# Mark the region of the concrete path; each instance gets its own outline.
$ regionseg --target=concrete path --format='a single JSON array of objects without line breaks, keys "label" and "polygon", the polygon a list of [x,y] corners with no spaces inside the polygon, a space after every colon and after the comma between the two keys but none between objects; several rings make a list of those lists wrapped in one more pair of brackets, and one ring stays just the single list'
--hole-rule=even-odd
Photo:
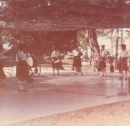
[{"label": "concrete path", "polygon": [[[78,75],[79,76],[74,76],[74,71],[70,71],[70,66],[65,66],[66,71],[61,71],[61,76],[52,76],[52,71],[50,67],[46,68],[47,67],[42,66],[41,73],[43,73],[39,76],[40,75],[35,75],[34,78],[35,78],[35,82],[33,83],[33,88],[31,88],[32,84],[27,84],[25,85],[28,90],[28,92],[24,93],[19,92],[17,89],[17,79],[14,77],[15,73],[15,68],[5,68],[5,71],[13,74],[11,76],[7,73],[8,77],[6,81],[4,82],[8,85],[4,88],[0,88],[0,126],[6,125],[8,124],[20,122],[36,118],[43,117],[50,115],[67,112],[84,108],[90,107],[116,102],[128,100],[130,100],[130,97],[128,91],[128,81],[124,80],[122,81],[118,80],[119,74],[118,72],[112,73],[108,72],[106,77],[101,77],[101,75],[97,75],[97,72],[93,72],[92,69],[88,70],[84,70],[84,76]],[[122,94],[126,94],[123,97]]]}]

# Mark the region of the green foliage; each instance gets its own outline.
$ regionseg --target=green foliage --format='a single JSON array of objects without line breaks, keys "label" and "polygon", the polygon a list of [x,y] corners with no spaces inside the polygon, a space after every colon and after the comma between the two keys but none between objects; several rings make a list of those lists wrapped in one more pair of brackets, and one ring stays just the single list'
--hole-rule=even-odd
[{"label": "green foliage", "polygon": [[13,45],[13,50],[11,50],[15,53],[18,49],[18,47],[20,43],[24,43],[28,46],[32,45],[32,47],[34,42],[33,38],[30,33],[26,32],[14,31],[5,31],[5,30],[1,32],[1,36],[3,44],[4,43],[10,43],[8,44]]},{"label": "green foliage", "polygon": [[82,31],[81,29],[81,31],[77,31],[77,36],[78,46],[82,47],[83,49],[87,50],[88,40],[86,35],[86,31]]},{"label": "green foliage", "polygon": [[73,31],[55,32],[33,32],[25,31],[27,32],[17,31],[5,31],[5,30],[1,32],[1,38],[3,43],[10,43],[10,45],[14,45],[13,46],[12,50],[8,53],[15,55],[18,50],[20,42],[21,43],[23,43],[27,45],[29,49],[28,49],[30,53],[37,56],[50,55],[52,51],[52,46],[56,46],[59,51],[62,52],[70,51],[71,50],[71,46],[75,43],[76,43],[76,37],[77,39],[76,32],[77,31]]}]

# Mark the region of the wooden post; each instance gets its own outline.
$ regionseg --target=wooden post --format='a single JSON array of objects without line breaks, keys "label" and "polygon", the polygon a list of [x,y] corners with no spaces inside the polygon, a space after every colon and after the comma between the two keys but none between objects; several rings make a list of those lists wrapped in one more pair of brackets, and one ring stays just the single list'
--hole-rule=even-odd
[{"label": "wooden post", "polygon": [[113,33],[113,29],[111,29],[111,54],[113,57],[113,38],[112,37]]},{"label": "wooden post", "polygon": [[116,49],[115,62],[115,68],[117,71],[118,66],[117,68],[118,58],[118,47],[119,37],[118,36],[119,30],[117,28],[117,32],[116,45]]}]

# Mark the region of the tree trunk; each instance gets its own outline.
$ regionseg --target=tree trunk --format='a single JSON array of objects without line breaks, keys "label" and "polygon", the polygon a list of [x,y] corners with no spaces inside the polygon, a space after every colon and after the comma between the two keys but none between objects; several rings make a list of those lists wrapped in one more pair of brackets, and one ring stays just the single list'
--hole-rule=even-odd
[{"label": "tree trunk", "polygon": [[88,32],[89,42],[91,51],[92,57],[94,60],[99,60],[100,49],[99,46],[98,42],[97,42],[96,29],[89,29]]}]

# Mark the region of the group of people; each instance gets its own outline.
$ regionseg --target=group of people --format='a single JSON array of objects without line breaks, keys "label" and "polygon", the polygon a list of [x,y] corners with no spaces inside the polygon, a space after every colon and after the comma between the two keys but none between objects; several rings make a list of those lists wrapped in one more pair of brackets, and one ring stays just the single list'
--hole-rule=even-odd
[{"label": "group of people", "polygon": [[[72,69],[75,70],[75,76],[79,74],[79,72],[81,76],[83,76],[82,67],[82,58],[86,57],[85,56],[84,50],[80,47],[79,47],[76,45],[75,44],[73,51],[72,49],[73,56],[73,60]],[[54,47],[52,48],[54,49],[51,55],[52,61],[53,75],[55,75],[55,68],[57,71],[57,75],[59,75],[60,63],[60,52]],[[106,76],[106,61],[107,51],[105,49],[105,45],[102,45],[100,56],[100,66],[99,66],[103,73],[102,77],[103,76]]]},{"label": "group of people", "polygon": [[[128,77],[128,61],[127,61],[129,57],[129,53],[126,49],[126,45],[125,44],[121,44],[121,50],[118,56],[118,62],[116,68],[117,66],[120,74],[119,80],[125,79],[126,81]],[[102,71],[102,77],[108,76],[106,74],[106,65],[107,51],[105,49],[105,45],[102,45],[101,48],[100,57],[98,62],[98,66],[96,67],[98,67],[98,71]],[[125,74],[122,72],[125,71]]]},{"label": "group of people", "polygon": [[[75,46],[73,52],[72,50],[74,58],[72,66],[72,68],[74,68],[76,73],[74,74],[77,75],[78,75],[79,71],[81,75],[83,75],[82,70],[82,63],[81,59],[83,58],[85,54],[83,49],[81,47]],[[53,50],[51,55],[52,63],[53,72],[53,76],[55,76],[55,70],[57,70],[57,75],[60,75],[59,72],[61,66],[61,64],[62,66],[60,53],[55,46],[54,48],[53,46]]]},{"label": "group of people", "polygon": [[[127,58],[128,60],[129,54],[127,50],[126,51],[126,46],[125,44],[121,44],[121,50],[118,56],[118,61],[117,65],[119,70],[120,75],[119,80],[123,79],[123,76],[126,81],[127,80],[128,69]],[[84,55],[83,51],[81,47],[75,46],[72,52],[73,54],[73,61],[72,68],[75,69],[75,77],[79,72],[83,77],[82,66],[82,59],[84,56]],[[96,67],[98,72],[101,71],[102,73],[101,77],[105,77],[107,76],[106,73],[106,61],[108,52],[107,51],[105,48],[105,45],[102,45],[101,48],[100,55],[99,53],[99,58],[96,63]],[[51,55],[52,61],[53,75],[55,75],[55,70],[57,70],[57,75],[61,75],[59,73],[61,61],[60,58],[60,53],[56,48],[52,48],[54,49]],[[125,74],[124,74],[123,75],[123,71],[125,71]],[[125,77],[124,76],[125,75]]]},{"label": "group of people", "polygon": [[[30,67],[26,61],[28,55],[28,51],[26,45],[22,44],[21,44],[19,48],[19,50],[16,54],[16,63],[17,61],[16,70],[16,76],[18,79],[18,89],[20,92],[24,92],[27,91],[24,87],[24,81],[26,81],[29,83],[33,82],[33,80],[31,76],[29,74]],[[123,44],[121,46],[121,51],[119,54],[118,59],[118,66],[120,74],[120,78],[118,79],[123,79],[124,75],[125,75],[125,78],[127,80],[128,69],[127,60],[129,56],[128,50],[127,52],[126,47],[126,46],[127,45]],[[73,61],[72,68],[76,69],[75,70],[75,76],[78,75],[79,72],[81,76],[83,76],[82,67],[82,59],[84,56],[84,51],[81,47],[75,46],[72,52],[73,54]],[[63,68],[61,60],[60,52],[58,51],[56,47],[53,46],[53,50],[51,56],[52,61],[53,75],[54,76],[56,75],[55,71],[57,71],[57,75],[59,76],[60,75],[59,70]],[[107,52],[105,49],[105,45],[102,45],[101,48],[100,57],[98,63],[99,61],[98,70],[99,68],[102,72],[102,77],[105,77],[106,75],[106,62]],[[2,79],[5,79],[6,77],[3,71],[3,59],[4,53],[2,45],[0,45],[0,87],[5,86],[5,85],[2,81]],[[124,74],[123,75],[123,71],[125,71],[125,74]]]}]

